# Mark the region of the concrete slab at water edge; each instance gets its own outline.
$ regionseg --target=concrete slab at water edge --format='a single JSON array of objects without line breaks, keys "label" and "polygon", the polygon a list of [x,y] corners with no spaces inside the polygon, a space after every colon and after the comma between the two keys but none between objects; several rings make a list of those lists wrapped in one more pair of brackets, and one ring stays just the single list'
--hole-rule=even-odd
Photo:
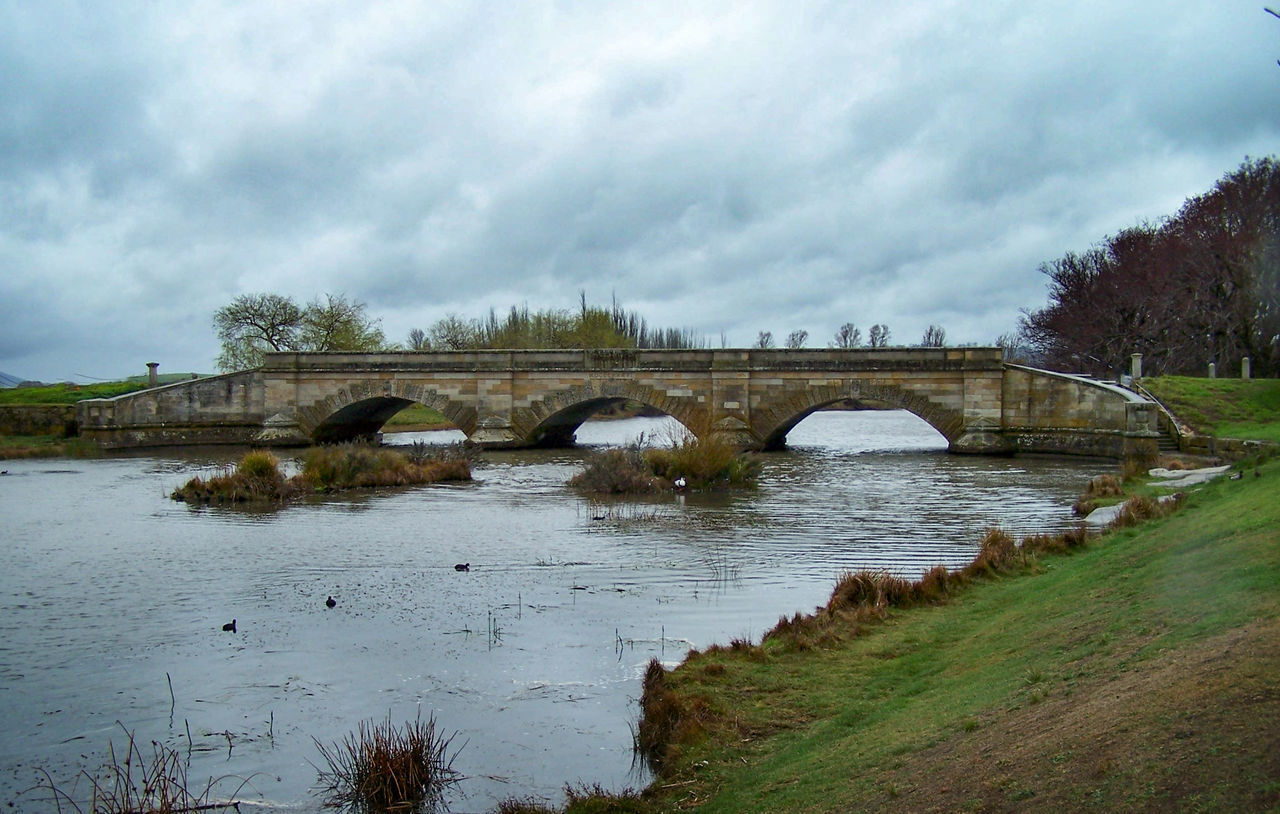
[{"label": "concrete slab at water edge", "polygon": [[1181,488],[1207,482],[1224,474],[1231,468],[1227,465],[1190,470],[1171,470],[1160,468],[1150,470],[1148,474],[1162,482],[1155,484],[1163,488]]}]

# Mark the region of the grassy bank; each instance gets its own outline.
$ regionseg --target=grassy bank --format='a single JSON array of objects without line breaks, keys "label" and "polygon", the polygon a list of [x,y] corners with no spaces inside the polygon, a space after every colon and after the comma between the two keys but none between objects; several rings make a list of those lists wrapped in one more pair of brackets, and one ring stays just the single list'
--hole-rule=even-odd
[{"label": "grassy bank", "polygon": [[1143,384],[1181,420],[1189,424],[1197,433],[1221,437],[1280,442],[1280,379],[1217,379],[1163,376],[1143,380]]},{"label": "grassy bank", "polygon": [[68,438],[50,435],[18,435],[12,436],[0,435],[0,459],[46,458],[53,457],[79,458],[98,457],[103,453],[94,443],[78,438]]},{"label": "grassy bank", "polygon": [[[99,382],[87,384],[62,383],[32,387],[0,388],[0,404],[71,404],[83,399],[100,398],[108,398],[148,388],[148,377],[144,375],[113,382]],[[182,373],[173,373],[158,377],[160,383],[165,384],[192,378],[194,374]]]},{"label": "grassy bank", "polygon": [[417,431],[454,428],[454,425],[442,413],[427,406],[415,403],[407,407],[390,418],[383,427],[383,432],[394,432]]},{"label": "grassy bank", "polygon": [[1239,481],[1218,480],[1189,497],[1185,509],[1163,520],[1109,534],[1066,556],[1039,556],[1025,574],[985,577],[939,604],[886,612],[860,635],[796,649],[780,639],[697,654],[664,679],[695,718],[646,801],[653,811],[697,805],[701,811],[996,810],[1272,810],[1280,800],[1280,614],[1280,465],[1272,461]]}]

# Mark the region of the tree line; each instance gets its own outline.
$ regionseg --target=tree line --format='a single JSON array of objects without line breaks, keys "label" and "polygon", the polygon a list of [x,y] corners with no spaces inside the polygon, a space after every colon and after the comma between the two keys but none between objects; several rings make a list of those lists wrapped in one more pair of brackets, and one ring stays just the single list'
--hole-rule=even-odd
[{"label": "tree line", "polygon": [[609,308],[589,305],[583,293],[578,312],[554,309],[531,311],[527,306],[513,307],[501,317],[492,309],[484,319],[466,319],[451,313],[426,329],[411,329],[406,344],[387,342],[379,320],[368,315],[366,304],[332,293],[303,306],[289,297],[271,293],[243,294],[215,312],[213,322],[221,348],[216,364],[224,371],[260,367],[268,352],[359,352],[493,349],[598,348],[681,349],[706,347],[705,339],[692,330],[651,326],[644,317],[613,302]]},{"label": "tree line", "polygon": [[1055,369],[1109,373],[1124,369],[1131,354],[1142,353],[1145,374],[1205,375],[1211,361],[1224,369],[1238,369],[1242,358],[1248,357],[1257,376],[1280,375],[1280,165],[1274,157],[1247,159],[1206,193],[1188,199],[1178,213],[1155,224],[1145,223],[1122,231],[1082,253],[1071,252],[1039,269],[1049,278],[1049,303],[1042,309],[1024,312],[1019,331],[1036,364]]},{"label": "tree line", "polygon": [[[628,348],[643,349],[693,349],[709,347],[705,337],[690,329],[655,327],[635,311],[624,308],[614,299],[608,307],[590,305],[582,292],[577,312],[557,309],[531,310],[526,306],[514,306],[501,316],[492,308],[485,318],[468,319],[450,313],[427,328],[412,328],[404,344],[387,342],[379,320],[370,316],[364,303],[330,293],[303,306],[289,297],[271,293],[243,294],[215,312],[213,323],[222,347],[216,362],[222,371],[259,367],[268,352],[359,352],[506,349]],[[850,321],[841,326],[827,346],[846,350],[863,346],[862,331]],[[874,348],[888,347],[891,333],[886,324],[871,325],[866,346]],[[930,324],[919,346],[938,347],[945,345],[945,330]],[[810,332],[796,329],[786,338],[786,348],[803,348]],[[775,348],[771,331],[761,331],[753,348]]]}]

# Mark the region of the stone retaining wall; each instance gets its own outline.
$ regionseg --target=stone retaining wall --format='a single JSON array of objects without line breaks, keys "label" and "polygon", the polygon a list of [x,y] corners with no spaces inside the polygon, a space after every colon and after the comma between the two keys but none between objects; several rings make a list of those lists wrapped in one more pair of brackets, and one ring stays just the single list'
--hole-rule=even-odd
[{"label": "stone retaining wall", "polygon": [[72,437],[78,434],[75,405],[0,405],[0,435],[45,435],[61,437]]}]

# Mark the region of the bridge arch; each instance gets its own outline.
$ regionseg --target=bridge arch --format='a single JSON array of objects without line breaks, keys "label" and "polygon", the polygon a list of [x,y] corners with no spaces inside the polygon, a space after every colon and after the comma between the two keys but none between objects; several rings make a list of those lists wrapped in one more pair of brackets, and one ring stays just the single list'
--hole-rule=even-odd
[{"label": "bridge arch", "polygon": [[611,405],[626,402],[637,402],[657,409],[671,416],[692,432],[706,424],[706,411],[692,395],[674,395],[669,391],[626,380],[592,382],[558,390],[532,401],[528,407],[512,409],[512,432],[526,444],[545,446],[571,446],[577,429],[592,415]]},{"label": "bridge arch", "polygon": [[372,438],[392,416],[412,403],[419,403],[439,411],[469,436],[476,427],[476,412],[473,407],[449,398],[429,387],[395,379],[377,381],[354,382],[306,407],[298,407],[298,429],[315,443],[331,443]]},{"label": "bridge arch", "polygon": [[789,391],[787,397],[762,404],[752,414],[751,431],[760,440],[763,450],[776,450],[785,448],[787,434],[799,423],[813,413],[831,404],[847,400],[907,410],[923,420],[936,430],[952,445],[964,432],[964,418],[961,412],[938,404],[926,397],[897,386],[873,384],[858,380],[849,380],[839,384],[815,386]]}]

